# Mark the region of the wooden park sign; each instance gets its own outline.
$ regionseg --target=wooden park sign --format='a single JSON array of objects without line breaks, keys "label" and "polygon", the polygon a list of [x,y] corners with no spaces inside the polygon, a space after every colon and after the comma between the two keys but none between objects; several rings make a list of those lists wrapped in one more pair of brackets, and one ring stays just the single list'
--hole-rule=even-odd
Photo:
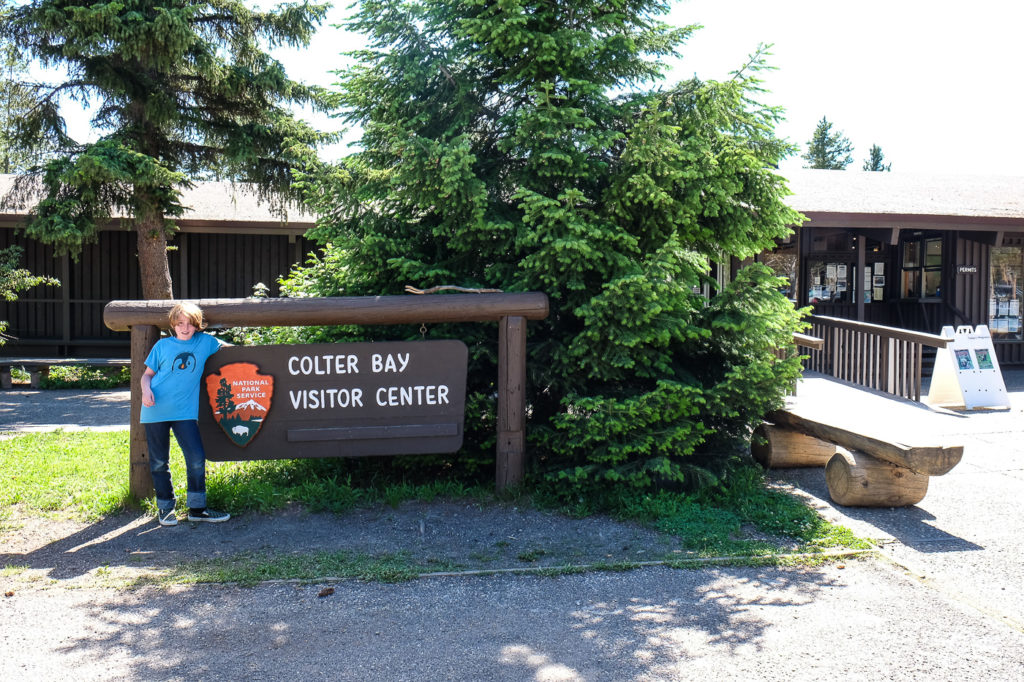
[{"label": "wooden park sign", "polygon": [[[403,366],[398,353],[407,353],[406,370],[420,363],[412,349],[396,350],[389,366],[383,344],[372,344],[373,349],[303,351],[304,346],[285,347],[278,361],[260,358],[256,347],[224,348],[208,361],[209,375],[228,364],[250,362],[256,366],[248,381],[261,382],[260,375],[274,377],[269,418],[265,418],[256,434],[251,425],[234,424],[228,432],[238,438],[249,436],[245,449],[257,453],[274,441],[285,452],[274,457],[413,453],[412,447],[429,447],[422,442],[430,438],[433,449],[452,446],[443,439],[461,437],[465,384],[464,371],[460,384],[443,370],[404,383],[399,376],[363,384],[312,384],[318,367],[326,373],[328,355],[336,377],[351,366],[350,380],[358,373],[360,381],[372,374],[374,352],[380,354],[382,366],[378,379]],[[461,322],[498,322],[496,486],[499,490],[522,481],[525,467],[525,437],[526,321],[544,319],[548,314],[548,296],[537,292],[360,297],[196,300],[211,328],[334,325],[386,325]],[[167,314],[176,301],[154,300],[150,301],[112,301],[104,308],[104,324],[114,331],[131,331],[132,391],[129,490],[135,497],[146,497],[152,489],[146,440],[139,418],[141,410],[141,379],[148,353],[159,337],[159,328],[167,326]],[[219,429],[218,439],[226,436],[214,422],[207,391],[205,410],[210,428]],[[365,414],[348,420],[337,412],[356,407],[366,408]],[[297,405],[304,405],[303,410],[324,413],[304,422]],[[208,446],[210,459],[218,459],[225,447]],[[455,407],[458,400],[459,420],[441,410]],[[335,414],[326,414],[331,408],[312,407],[333,400]],[[458,435],[440,435],[458,422]],[[291,407],[294,418],[277,418]],[[420,348],[424,341],[399,344]],[[235,408],[249,399],[239,398]],[[354,401],[357,388],[361,405]],[[368,440],[384,441],[371,446]],[[347,356],[356,356],[350,366]],[[347,399],[349,408],[339,407]]]},{"label": "wooden park sign", "polygon": [[455,452],[462,446],[468,349],[458,340],[405,342],[287,345],[223,348],[208,360],[201,388],[199,424],[208,459],[215,461],[441,453]]}]

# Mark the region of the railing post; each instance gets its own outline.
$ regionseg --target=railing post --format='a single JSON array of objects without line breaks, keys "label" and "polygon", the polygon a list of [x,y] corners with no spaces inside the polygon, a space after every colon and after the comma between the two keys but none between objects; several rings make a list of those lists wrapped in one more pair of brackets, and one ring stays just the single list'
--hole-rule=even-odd
[{"label": "railing post", "polygon": [[131,327],[130,337],[131,347],[131,385],[129,467],[129,494],[137,499],[147,498],[153,491],[152,480],[149,467],[148,447],[144,428],[139,421],[141,413],[141,379],[145,369],[145,359],[159,338],[159,329],[152,325],[136,325]]},{"label": "railing post", "polygon": [[824,316],[813,316],[811,321],[815,330],[822,329],[817,335],[825,339],[828,348],[821,356],[820,367],[814,368],[839,379],[878,389],[896,395],[920,401],[922,389],[923,346],[945,348],[950,341],[937,335]]},{"label": "railing post", "polygon": [[496,486],[499,491],[521,482],[525,472],[525,393],[526,371],[526,318],[518,316],[502,317],[499,327],[499,361],[497,423]]},{"label": "railing post", "polygon": [[914,375],[914,385],[913,387],[914,395],[913,399],[919,403],[921,399],[922,379],[923,344],[914,344],[915,350]]},{"label": "railing post", "polygon": [[879,390],[889,393],[893,380],[893,368],[890,350],[895,340],[883,337],[880,341],[880,356],[879,360],[880,382]]}]

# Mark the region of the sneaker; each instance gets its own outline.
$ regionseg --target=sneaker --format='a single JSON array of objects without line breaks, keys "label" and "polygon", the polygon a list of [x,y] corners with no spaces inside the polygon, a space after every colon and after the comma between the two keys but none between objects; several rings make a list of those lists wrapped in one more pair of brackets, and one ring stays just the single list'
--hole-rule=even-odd
[{"label": "sneaker", "polygon": [[177,525],[178,521],[176,517],[175,510],[173,509],[165,512],[163,511],[158,511],[158,521],[161,526],[173,526]]},{"label": "sneaker", "polygon": [[187,517],[190,522],[204,522],[217,523],[224,522],[230,519],[230,514],[224,512],[220,512],[207,509],[190,509]]}]

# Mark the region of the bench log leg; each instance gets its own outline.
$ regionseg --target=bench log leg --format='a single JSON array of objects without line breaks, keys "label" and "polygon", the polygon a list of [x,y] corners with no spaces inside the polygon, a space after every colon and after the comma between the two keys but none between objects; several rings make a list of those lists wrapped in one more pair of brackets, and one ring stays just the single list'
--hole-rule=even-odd
[{"label": "bench log leg", "polygon": [[11,368],[8,366],[0,367],[0,389],[5,390],[10,390],[13,388],[13,384],[11,372]]},{"label": "bench log leg", "polygon": [[790,429],[780,428],[768,423],[763,423],[755,429],[751,442],[751,453],[755,460],[765,468],[816,467],[824,466],[836,452],[836,446],[832,443],[815,438]]},{"label": "bench log leg", "polygon": [[37,367],[29,367],[27,368],[30,378],[30,388],[35,389],[39,389],[41,384],[42,379],[48,378],[50,368],[47,366],[39,366]]},{"label": "bench log leg", "polygon": [[825,470],[826,482],[832,500],[842,506],[886,507],[909,506],[920,502],[927,494],[929,476],[917,473],[907,468],[875,458],[860,451],[837,448],[836,454],[828,461]]}]

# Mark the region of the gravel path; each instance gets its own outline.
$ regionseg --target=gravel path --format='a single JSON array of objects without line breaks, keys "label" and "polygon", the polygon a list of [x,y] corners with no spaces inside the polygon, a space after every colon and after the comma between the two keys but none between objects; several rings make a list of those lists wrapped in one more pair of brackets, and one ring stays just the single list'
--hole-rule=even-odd
[{"label": "gravel path", "polygon": [[[239,551],[307,552],[318,549],[400,553],[471,569],[674,557],[678,549],[670,539],[639,527],[603,519],[575,520],[510,505],[489,507],[444,502],[359,511],[341,518],[292,510],[272,516],[246,515],[227,524],[158,528],[152,519],[130,513],[94,524],[30,520],[0,536],[0,565],[28,567],[0,576],[0,619],[0,680],[272,680],[283,679],[394,680],[815,680],[830,676],[856,680],[1024,680],[1024,529],[1016,502],[1024,496],[1023,394],[1014,394],[1012,412],[963,417],[964,461],[948,475],[934,479],[923,503],[906,509],[844,509],[830,504],[820,469],[773,471],[775,484],[792,488],[830,517],[884,543],[879,557],[838,561],[814,568],[711,568],[681,571],[660,567],[548,577],[510,574],[423,578],[398,585],[353,581],[317,584],[266,583],[250,589],[231,585],[195,585],[127,590],[103,586],[123,575],[192,558],[226,556]],[[48,428],[65,404],[89,405],[88,416],[64,423],[115,428],[128,407],[116,396],[93,397],[86,402],[66,391],[31,397],[28,391],[0,392],[0,430]]]},{"label": "gravel path", "polygon": [[56,589],[34,597],[3,601],[0,670],[1,679],[150,680],[244,680],[321,679],[393,682],[403,680],[813,680],[835,678],[854,680],[1015,680],[1024,668],[1024,635],[967,608],[875,561],[802,569],[715,569],[682,571],[660,568],[556,577],[512,576],[424,579],[402,584],[340,583],[329,597],[318,597],[321,586],[265,585],[249,589],[215,586],[133,591]]}]

